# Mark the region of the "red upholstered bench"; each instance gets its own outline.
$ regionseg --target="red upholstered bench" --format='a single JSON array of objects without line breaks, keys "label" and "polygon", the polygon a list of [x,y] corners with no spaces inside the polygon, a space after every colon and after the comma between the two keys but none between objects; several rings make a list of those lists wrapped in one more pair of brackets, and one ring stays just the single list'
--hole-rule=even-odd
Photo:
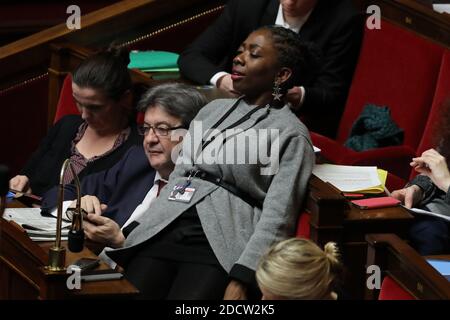
[{"label": "red upholstered bench", "polygon": [[[78,115],[79,113],[73,98],[72,85],[72,78],[70,73],[65,78],[63,84],[60,94],[55,115],[54,122],[55,123],[60,120],[64,116],[73,114]],[[143,123],[143,113],[138,113],[136,119],[137,123]]]},{"label": "red upholstered bench", "polygon": [[416,300],[414,297],[397,282],[389,276],[387,276],[383,279],[379,295],[379,300]]},{"label": "red upholstered bench", "polygon": [[[442,112],[450,112],[450,50],[446,49],[443,55],[433,100],[429,114],[427,116],[427,120],[425,128],[418,147],[416,151],[416,156],[418,156],[428,149],[436,147],[439,131],[438,126]],[[407,180],[399,178],[399,177],[389,173],[386,185],[389,190],[394,190],[402,188],[406,184]],[[410,171],[409,181],[416,176],[417,172],[413,170]]]},{"label": "red upholstered bench", "polygon": [[[360,56],[355,72],[344,112],[339,126],[337,139],[333,140],[315,133],[311,133],[314,144],[320,148],[324,157],[337,164],[356,165],[376,165],[404,179],[408,179],[410,174],[409,161],[415,154],[421,140],[432,104],[440,71],[444,48],[410,31],[395,25],[382,19],[381,30],[365,30]],[[390,107],[392,119],[404,130],[404,144],[400,146],[380,148],[361,152],[356,152],[345,147],[344,143],[348,137],[352,126],[367,103]]]}]

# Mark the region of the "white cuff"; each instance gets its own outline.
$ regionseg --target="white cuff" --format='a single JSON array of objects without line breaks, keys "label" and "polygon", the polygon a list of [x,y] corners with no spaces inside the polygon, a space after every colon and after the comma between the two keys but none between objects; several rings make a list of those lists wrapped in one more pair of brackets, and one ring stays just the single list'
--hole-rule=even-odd
[{"label": "white cuff", "polygon": [[[63,204],[63,216],[64,214],[70,206],[73,201],[74,200],[70,200],[68,201],[64,201]],[[57,207],[51,211],[50,214],[55,217],[57,217]],[[64,216],[63,217],[64,219]]]},{"label": "white cuff", "polygon": [[117,265],[118,264],[106,255],[106,250],[110,250],[113,248],[107,247],[106,246],[98,256],[100,259],[110,266],[111,269],[115,269]]},{"label": "white cuff", "polygon": [[301,91],[301,97],[300,102],[298,106],[299,107],[303,105],[304,99],[306,92],[304,87],[302,86],[299,87]]},{"label": "white cuff", "polygon": [[217,73],[210,79],[210,83],[216,87],[217,87],[217,81],[223,76],[229,74],[226,72],[222,71]]}]

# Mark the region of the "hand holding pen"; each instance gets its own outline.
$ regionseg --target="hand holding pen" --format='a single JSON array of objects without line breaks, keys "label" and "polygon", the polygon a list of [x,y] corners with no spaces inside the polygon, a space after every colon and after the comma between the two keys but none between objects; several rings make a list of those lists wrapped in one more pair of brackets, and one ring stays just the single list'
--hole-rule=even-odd
[{"label": "hand holding pen", "polygon": [[413,158],[410,164],[416,171],[423,175],[428,176],[437,187],[443,191],[447,192],[450,185],[450,174],[445,157],[442,156],[439,152],[434,149],[430,149],[425,151],[424,151],[420,157]]}]

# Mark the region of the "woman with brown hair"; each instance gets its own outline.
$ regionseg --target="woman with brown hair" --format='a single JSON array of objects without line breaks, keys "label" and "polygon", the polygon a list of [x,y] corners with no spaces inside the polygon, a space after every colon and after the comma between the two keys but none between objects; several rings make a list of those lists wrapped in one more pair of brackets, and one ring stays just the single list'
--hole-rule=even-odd
[{"label": "woman with brown hair", "polygon": [[[142,140],[137,131],[133,106],[132,81],[127,67],[129,63],[129,54],[125,49],[112,46],[107,49],[89,57],[82,62],[72,74],[72,85],[73,97],[81,115],[68,115],[60,119],[50,130],[19,175],[10,180],[10,188],[20,191],[33,193],[40,195],[59,183],[59,174],[61,166],[66,158],[70,158],[75,169],[75,173],[80,177],[112,167],[132,145],[140,145]],[[69,170],[64,178],[67,183],[72,181],[73,177]]]}]

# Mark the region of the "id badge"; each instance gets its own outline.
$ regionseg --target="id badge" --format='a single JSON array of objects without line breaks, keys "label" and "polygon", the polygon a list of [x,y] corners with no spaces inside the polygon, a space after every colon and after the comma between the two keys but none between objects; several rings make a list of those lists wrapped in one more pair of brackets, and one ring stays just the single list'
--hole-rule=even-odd
[{"label": "id badge", "polygon": [[174,189],[173,189],[168,198],[168,200],[181,202],[188,203],[190,202],[196,190],[195,188],[190,187],[186,187],[183,185],[175,185]]}]

